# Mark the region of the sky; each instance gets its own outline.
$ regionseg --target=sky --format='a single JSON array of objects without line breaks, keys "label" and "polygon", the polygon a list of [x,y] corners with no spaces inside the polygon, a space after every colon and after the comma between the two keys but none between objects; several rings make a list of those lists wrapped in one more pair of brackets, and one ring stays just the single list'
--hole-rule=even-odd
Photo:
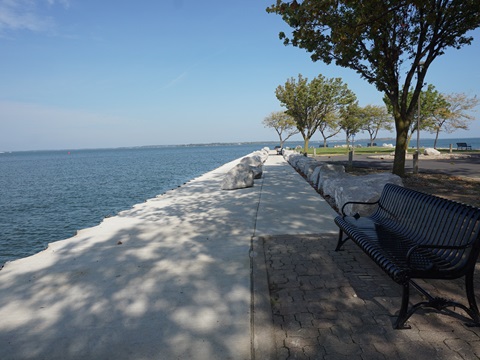
[{"label": "sky", "polygon": [[[240,1],[210,0],[203,1],[193,0],[0,0],[0,151],[98,148],[231,142],[278,141],[276,131],[262,126],[263,119],[271,113],[282,109],[275,95],[275,88],[299,74],[311,79],[321,74],[327,77],[340,77],[357,96],[360,105],[383,105],[383,95],[352,70],[311,61],[309,54],[302,49],[283,45],[277,33],[290,30],[278,15],[266,13],[265,9],[275,0],[244,0]],[[471,45],[458,50],[449,50],[432,64],[425,80],[442,93],[465,93],[471,96],[480,95],[480,29],[471,33],[476,40]],[[441,137],[480,137],[480,121],[474,121],[468,131],[461,131]],[[312,140],[320,140],[321,134],[316,134]],[[420,136],[434,137],[427,133]]]}]

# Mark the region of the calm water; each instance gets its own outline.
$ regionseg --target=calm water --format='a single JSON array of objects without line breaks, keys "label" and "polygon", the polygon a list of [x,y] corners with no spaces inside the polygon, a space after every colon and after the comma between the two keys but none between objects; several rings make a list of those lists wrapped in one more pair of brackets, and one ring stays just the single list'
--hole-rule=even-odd
[{"label": "calm water", "polygon": [[97,225],[105,216],[110,216],[178,186],[202,174],[212,170],[228,162],[246,155],[262,148],[264,144],[247,144],[249,145],[138,148],[122,149],[62,151],[17,152],[0,154],[0,268],[5,261],[31,255],[44,249],[48,243],[74,236],[77,230]]}]

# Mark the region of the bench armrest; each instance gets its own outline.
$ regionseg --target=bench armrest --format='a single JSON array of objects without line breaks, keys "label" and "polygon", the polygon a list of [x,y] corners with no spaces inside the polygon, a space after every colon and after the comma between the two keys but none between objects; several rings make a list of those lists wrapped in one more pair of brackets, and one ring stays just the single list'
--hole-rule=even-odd
[{"label": "bench armrest", "polygon": [[[344,211],[345,207],[350,204],[370,205],[374,205],[378,204],[378,201],[374,202],[361,202],[349,201],[344,204],[341,209],[341,212],[343,216],[347,216],[346,215]],[[357,214],[356,214],[357,216],[359,215]]]}]

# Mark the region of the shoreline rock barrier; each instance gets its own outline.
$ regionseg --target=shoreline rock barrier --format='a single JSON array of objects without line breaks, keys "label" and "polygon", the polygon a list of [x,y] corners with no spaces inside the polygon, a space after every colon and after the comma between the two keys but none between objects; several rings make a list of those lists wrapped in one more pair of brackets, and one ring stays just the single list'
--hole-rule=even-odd
[{"label": "shoreline rock barrier", "polygon": [[[306,157],[294,151],[288,150],[284,150],[283,155],[286,161],[297,171],[302,174],[305,178],[322,196],[331,198],[334,202],[339,212],[347,202],[355,201],[360,202],[374,202],[378,200],[385,184],[392,183],[403,186],[402,180],[399,176],[389,173],[384,173],[364,175],[352,175],[347,173],[344,166],[326,163],[313,158]],[[351,215],[357,213],[363,216],[369,215],[371,211],[371,207],[357,204],[348,204],[343,211]]]}]

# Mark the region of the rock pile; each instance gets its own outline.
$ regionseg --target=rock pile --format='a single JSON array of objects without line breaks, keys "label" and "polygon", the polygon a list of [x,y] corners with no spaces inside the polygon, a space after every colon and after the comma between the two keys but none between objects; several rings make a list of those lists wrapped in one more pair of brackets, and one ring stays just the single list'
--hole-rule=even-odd
[{"label": "rock pile", "polygon": [[[324,163],[314,159],[303,156],[293,151],[284,151],[284,158],[311,183],[313,187],[326,197],[330,197],[335,203],[340,211],[346,202],[373,202],[377,201],[386,183],[392,183],[403,186],[402,180],[399,176],[389,173],[383,173],[357,176],[346,173],[343,165],[337,165]],[[358,213],[363,216],[369,215],[372,211],[372,207],[358,204],[348,204],[344,210],[346,214],[353,214]]]},{"label": "rock pile", "polygon": [[231,190],[252,187],[254,184],[254,179],[259,179],[262,177],[263,169],[263,165],[267,159],[270,151],[268,147],[266,147],[261,150],[252,153],[241,159],[239,163],[232,168],[225,176],[222,183],[222,190]]}]

